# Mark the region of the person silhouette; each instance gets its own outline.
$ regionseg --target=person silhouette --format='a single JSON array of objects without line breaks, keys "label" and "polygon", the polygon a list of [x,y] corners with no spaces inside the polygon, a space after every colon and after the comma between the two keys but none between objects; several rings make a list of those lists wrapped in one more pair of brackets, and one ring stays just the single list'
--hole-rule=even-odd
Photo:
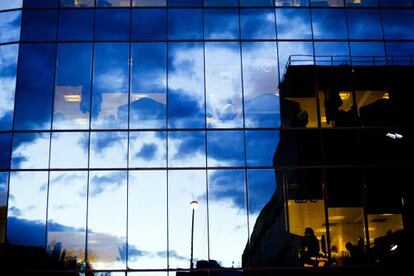
[{"label": "person silhouette", "polygon": [[[303,258],[303,263],[306,264],[310,265],[317,266],[317,262],[316,258],[317,256],[318,258],[320,249],[319,242],[319,241],[315,235],[313,229],[309,227],[305,228],[305,235],[304,237],[302,246],[303,250],[302,254]],[[312,257],[315,257],[315,259],[312,259]]]}]

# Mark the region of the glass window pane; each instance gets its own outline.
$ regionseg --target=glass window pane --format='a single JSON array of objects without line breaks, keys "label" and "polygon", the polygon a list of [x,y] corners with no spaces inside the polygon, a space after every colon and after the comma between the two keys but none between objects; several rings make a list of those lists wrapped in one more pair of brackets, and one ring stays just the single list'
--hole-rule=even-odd
[{"label": "glass window pane", "polygon": [[168,135],[168,163],[169,167],[205,167],[206,165],[205,133],[206,132],[200,131],[171,131]]},{"label": "glass window pane", "polygon": [[309,6],[308,0],[275,0],[275,5],[278,6]]},{"label": "glass window pane", "polygon": [[92,44],[59,44],[58,49],[56,81],[54,100],[53,129],[85,129],[89,128],[91,82]]},{"label": "glass window pane", "polygon": [[128,71],[129,57],[129,45],[126,43],[103,43],[95,45],[94,58],[94,74],[92,104],[92,128],[96,129],[99,128],[127,128],[128,122],[128,83],[129,75]]},{"label": "glass window pane", "polygon": [[252,237],[254,226],[255,228],[256,221],[261,222],[263,218],[258,218],[260,213],[275,193],[276,187],[275,171],[273,170],[247,170],[248,195],[249,213],[249,232]]},{"label": "glass window pane", "polygon": [[96,6],[99,7],[129,7],[130,5],[130,0],[96,0]]},{"label": "glass window pane", "polygon": [[0,133],[0,142],[1,146],[0,161],[0,169],[9,169],[10,167],[10,157],[12,145],[12,135],[9,133]]},{"label": "glass window pane", "polygon": [[75,0],[61,0],[61,7],[93,7],[95,3],[95,0],[79,0],[73,1]]},{"label": "glass window pane", "polygon": [[207,144],[208,158],[207,162],[209,167],[233,167],[244,166],[245,162],[244,147],[244,135],[242,131],[207,131]]},{"label": "glass window pane", "polygon": [[165,9],[133,9],[132,12],[132,39],[145,40],[165,40],[167,37],[167,13]]},{"label": "glass window pane", "polygon": [[13,116],[15,95],[16,85],[17,61],[19,49],[19,45],[2,45],[0,48],[0,94],[2,95],[0,98],[0,130],[11,130],[13,125]]},{"label": "glass window pane", "polygon": [[266,9],[243,9],[240,11],[241,37],[243,39],[276,39],[275,26],[275,15],[274,10]]},{"label": "glass window pane", "polygon": [[275,154],[278,146],[279,140],[279,131],[246,131],[246,144],[247,162],[247,166],[273,166],[273,157]]},{"label": "glass window pane", "polygon": [[129,175],[128,198],[128,267],[135,269],[146,269],[167,268],[167,187],[166,183],[167,179],[167,175],[166,171],[130,171]]},{"label": "glass window pane", "polygon": [[166,6],[166,1],[168,0],[132,0],[132,5],[135,6]]},{"label": "glass window pane", "polygon": [[98,9],[94,12],[96,13],[95,24],[95,40],[128,40],[130,33],[130,11],[125,9],[114,9],[102,10]]},{"label": "glass window pane", "polygon": [[48,44],[24,44],[20,46],[18,73],[19,77],[17,83],[15,111],[15,117],[14,128],[21,130],[26,129],[31,130],[50,129],[51,122],[53,93],[55,64],[55,56],[56,46]]},{"label": "glass window pane", "polygon": [[278,77],[277,56],[276,43],[272,42],[246,42],[242,44],[243,77],[245,120],[246,127],[280,127],[280,120],[278,84]]},{"label": "glass window pane", "polygon": [[310,0],[311,7],[312,6],[324,7],[327,6],[344,6],[344,0]]},{"label": "glass window pane", "polygon": [[277,35],[279,39],[311,39],[312,37],[310,15],[310,11],[306,9],[277,9],[276,12],[277,31]]},{"label": "glass window pane", "polygon": [[57,10],[24,10],[22,14],[21,40],[25,41],[35,41],[52,40],[56,40],[57,30]]},{"label": "glass window pane", "polygon": [[91,132],[90,139],[90,168],[127,168],[127,132]]},{"label": "glass window pane", "polygon": [[383,14],[384,30],[385,39],[400,39],[405,40],[414,39],[414,10],[383,10]]},{"label": "glass window pane", "polygon": [[167,156],[166,155],[166,132],[132,132],[132,130],[129,134],[129,168],[142,167],[166,167]]},{"label": "glass window pane", "polygon": [[166,47],[166,43],[133,43],[131,51],[132,58],[131,75],[131,88],[130,111],[130,128],[164,128],[166,124]]},{"label": "glass window pane", "polygon": [[24,5],[22,5],[26,8],[31,8],[36,7],[34,8],[43,7],[49,8],[52,7],[58,7],[59,3],[59,0],[24,0]]},{"label": "glass window pane", "polygon": [[247,223],[247,210],[245,204],[245,173],[241,170],[210,170],[208,173],[209,229],[210,240],[210,259],[218,260],[222,267],[242,267],[242,262],[241,258],[243,254],[244,248],[247,243],[248,234]]},{"label": "glass window pane", "polygon": [[317,65],[328,66],[344,65],[350,63],[350,59],[349,54],[350,56],[349,44],[346,42],[314,42],[315,54],[315,60]]},{"label": "glass window pane", "polygon": [[56,133],[52,133],[51,148],[51,153],[50,168],[87,168],[88,164],[89,135],[87,132],[86,132],[60,132]]},{"label": "glass window pane", "polygon": [[219,43],[211,42],[205,44],[206,76],[207,126],[211,128],[230,127],[238,127],[242,126],[243,119],[242,104],[241,70],[240,49],[240,43]]},{"label": "glass window pane", "polygon": [[382,31],[381,16],[378,10],[356,9],[347,10],[348,17],[348,21],[349,35],[350,39],[382,39],[383,37]]},{"label": "glass window pane", "polygon": [[388,62],[393,65],[414,65],[414,43],[412,42],[408,42],[404,43],[400,42],[388,42],[386,44],[387,62]]},{"label": "glass window pane", "polygon": [[168,173],[168,194],[169,226],[169,248],[170,252],[169,259],[169,264],[170,268],[188,268],[190,265],[190,247],[191,239],[190,235],[192,222],[192,210],[189,205],[195,199],[198,203],[198,207],[194,211],[194,235],[193,237],[194,251],[193,255],[194,259],[194,268],[196,260],[207,260],[208,247],[207,232],[207,214],[206,181],[206,171],[200,171],[170,170]]},{"label": "glass window pane", "polygon": [[49,155],[50,133],[15,133],[13,137],[13,147],[12,156],[11,167],[15,169],[47,169],[49,166]]},{"label": "glass window pane", "polygon": [[325,9],[312,9],[312,23],[313,29],[314,39],[347,39],[348,37],[345,13],[343,9],[337,9],[333,10]]},{"label": "glass window pane", "polygon": [[386,7],[403,7],[412,6],[412,0],[380,0],[381,6]]},{"label": "glass window pane", "polygon": [[214,7],[221,6],[238,6],[238,0],[204,0],[204,6],[216,6]]},{"label": "glass window pane", "polygon": [[288,61],[290,60],[290,66],[307,65],[315,64],[314,63],[312,42],[278,42],[279,60],[279,71],[281,75],[280,79],[282,79],[285,72]]},{"label": "glass window pane", "polygon": [[360,65],[371,66],[375,64],[377,65],[380,63],[375,63],[376,59],[384,61],[385,53],[385,48],[384,43],[380,42],[352,42],[350,43],[352,63],[355,65]]},{"label": "glass window pane", "polygon": [[169,128],[205,128],[205,105],[204,82],[204,48],[202,43],[193,42],[195,43],[170,43],[168,49],[168,124]]},{"label": "glass window pane", "polygon": [[168,6],[181,7],[198,7],[202,6],[202,4],[203,0],[168,0]]},{"label": "glass window pane", "polygon": [[198,9],[173,9],[168,11],[168,38],[173,40],[178,39],[188,40],[189,39],[203,39],[203,23],[202,10]]},{"label": "glass window pane", "polygon": [[[0,172],[0,210],[2,214],[7,214],[7,204],[9,177],[9,173],[7,172]],[[0,219],[0,242],[2,245],[5,241],[6,226],[7,216],[1,216]]]},{"label": "glass window pane", "polygon": [[7,230],[7,238],[10,244],[45,247],[46,216],[48,177],[48,172],[11,172],[10,177],[9,200],[8,207]]},{"label": "glass window pane", "polygon": [[61,9],[59,16],[59,25],[58,40],[93,40],[93,30],[94,14],[93,10],[69,10]]},{"label": "glass window pane", "polygon": [[239,15],[237,10],[229,9],[206,9],[204,12],[204,39],[239,39],[239,22],[238,17]]},{"label": "glass window pane", "polygon": [[239,0],[240,4],[240,6],[273,6],[273,0]]},{"label": "glass window pane", "polygon": [[87,172],[50,172],[48,207],[47,247],[50,254],[60,256],[65,256],[65,265],[72,269],[76,269],[78,264],[84,261],[85,257],[86,213],[87,197],[87,184],[88,178]]},{"label": "glass window pane", "polygon": [[0,0],[0,10],[5,10],[10,9],[21,8],[22,6],[22,0]]},{"label": "glass window pane", "polygon": [[[90,264],[93,269],[126,269],[126,254],[127,198],[127,173],[123,171],[113,171],[97,172],[91,171],[89,176],[88,201],[88,256],[94,256],[94,259],[90,258]],[[110,217],[111,223],[107,222]]]},{"label": "glass window pane", "polygon": [[379,2],[379,0],[346,0],[346,5],[349,6],[353,7],[366,6],[378,6]]},{"label": "glass window pane", "polygon": [[12,11],[10,12],[5,12],[1,13],[0,22],[0,43],[16,42],[19,41],[20,35],[20,27],[21,15],[21,11]]}]

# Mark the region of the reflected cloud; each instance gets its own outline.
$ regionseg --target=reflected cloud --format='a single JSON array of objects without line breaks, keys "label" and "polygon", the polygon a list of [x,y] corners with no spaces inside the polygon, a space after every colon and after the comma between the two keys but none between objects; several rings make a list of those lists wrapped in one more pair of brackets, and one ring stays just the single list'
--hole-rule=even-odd
[{"label": "reflected cloud", "polygon": [[11,42],[15,42],[19,41],[20,35],[21,12],[22,11],[12,11],[10,12],[5,12],[1,13],[0,20],[0,42],[3,43]]},{"label": "reflected cloud", "polygon": [[89,196],[94,197],[95,197],[109,190],[113,191],[120,187],[124,185],[126,180],[126,174],[123,172],[112,172],[108,173],[108,172],[102,175],[94,175],[91,179],[91,183],[92,181],[93,185],[89,185]]},{"label": "reflected cloud", "polygon": [[244,172],[242,171],[235,170],[217,171],[219,170],[209,173],[209,183],[214,185],[214,189],[210,190],[209,195],[209,200],[214,201],[221,201],[228,202],[230,201],[233,208],[237,208],[241,210],[245,209],[245,199],[244,192],[245,188],[244,183]]},{"label": "reflected cloud", "polygon": [[48,133],[19,133],[14,135],[11,167],[14,168],[30,169],[37,168],[48,168],[48,163],[49,155],[48,157],[50,137]]}]

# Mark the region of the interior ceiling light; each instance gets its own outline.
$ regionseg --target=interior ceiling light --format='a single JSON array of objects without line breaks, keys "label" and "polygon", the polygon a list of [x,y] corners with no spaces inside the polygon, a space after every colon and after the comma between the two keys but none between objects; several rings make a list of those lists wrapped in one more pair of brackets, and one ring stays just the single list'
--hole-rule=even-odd
[{"label": "interior ceiling light", "polygon": [[403,137],[403,135],[398,133],[392,133],[388,132],[386,135],[386,137],[396,140],[398,139],[402,139]]},{"label": "interior ceiling light", "polygon": [[77,94],[67,94],[69,95],[64,95],[64,98],[66,102],[80,102],[81,100],[81,96]]},{"label": "interior ceiling light", "polygon": [[350,92],[341,92],[339,93],[341,100],[345,101],[348,100],[351,94]]}]

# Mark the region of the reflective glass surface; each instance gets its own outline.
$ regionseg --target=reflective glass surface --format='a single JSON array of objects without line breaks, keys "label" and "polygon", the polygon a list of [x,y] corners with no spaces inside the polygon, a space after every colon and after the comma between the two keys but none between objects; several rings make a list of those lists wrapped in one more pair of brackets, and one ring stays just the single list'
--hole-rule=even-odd
[{"label": "reflective glass surface", "polygon": [[165,132],[157,132],[143,131],[141,132],[135,131],[129,133],[129,168],[142,167],[166,167],[167,157],[166,153],[167,147],[166,145],[167,141],[167,137]]},{"label": "reflective glass surface", "polygon": [[[24,10],[22,14],[22,19],[21,28],[22,26],[21,35],[21,40],[26,41],[56,40],[57,32],[57,10]],[[26,5],[27,1],[24,2]]]},{"label": "reflective glass surface", "polygon": [[273,6],[273,0],[239,0],[240,6]]},{"label": "reflective glass surface", "polygon": [[203,0],[168,0],[168,5],[174,7],[198,7],[202,6],[202,4]]},{"label": "reflective glass surface", "polygon": [[16,133],[13,137],[13,148],[12,153],[11,168],[19,169],[47,169],[49,166],[49,157],[50,133]]},{"label": "reflective glass surface", "polygon": [[17,60],[19,49],[18,45],[10,44],[12,45],[4,45],[0,46],[0,92],[2,96],[0,98],[0,130],[11,130],[13,123],[13,118],[14,104],[15,94],[16,80]]},{"label": "reflective glass surface", "polygon": [[213,7],[222,6],[238,6],[238,0],[204,0],[204,6],[215,6]]},{"label": "reflective glass surface", "polygon": [[92,60],[92,44],[58,44],[56,80],[54,99],[53,124],[53,129],[85,129],[89,128],[90,106]]},{"label": "reflective glass surface", "polygon": [[328,9],[312,9],[312,21],[313,33],[314,39],[347,39],[348,36],[347,31],[347,23],[345,15],[345,10],[341,9],[330,10]]},{"label": "reflective glass surface", "polygon": [[165,9],[134,9],[132,12],[132,28],[131,39],[146,40],[152,40],[167,39],[167,13]]},{"label": "reflective glass surface", "polygon": [[1,150],[0,159],[0,169],[6,169],[10,168],[10,157],[12,146],[12,135],[9,133],[0,133]]},{"label": "reflective glass surface", "polygon": [[311,39],[312,37],[310,17],[310,11],[306,9],[276,9],[277,34],[278,39]]},{"label": "reflective glass surface", "polygon": [[192,167],[206,167],[205,131],[171,131],[168,135],[168,167],[188,167],[189,164]]},{"label": "reflective glass surface", "polygon": [[89,133],[85,132],[61,132],[52,134],[51,147],[50,168],[87,168],[88,164]]},{"label": "reflective glass surface", "polygon": [[21,8],[23,0],[0,0],[0,10],[5,10],[10,9]]},{"label": "reflective glass surface", "polygon": [[[88,230],[87,239],[88,257],[92,268],[97,269],[126,269],[126,240],[127,226],[126,222],[127,210],[127,172],[123,171],[109,171],[101,172],[92,170],[89,174],[88,199]],[[110,202],[114,204],[107,204]]]},{"label": "reflective glass surface", "polygon": [[47,200],[48,178],[48,172],[10,172],[10,179],[8,209],[7,228],[7,238],[10,243],[18,245],[45,247],[46,216]]},{"label": "reflective glass surface", "polygon": [[382,15],[383,18],[384,32],[385,39],[400,39],[405,40],[414,39],[414,10],[383,10]]},{"label": "reflective glass surface", "polygon": [[135,6],[145,7],[148,6],[166,6],[166,4],[167,0],[132,0],[132,5]]},{"label": "reflective glass surface", "polygon": [[[203,21],[202,10],[198,9],[169,9],[168,12],[168,38],[174,40],[202,39],[203,39]],[[170,0],[169,5],[173,5]]]},{"label": "reflective glass surface", "polygon": [[10,12],[5,12],[1,13],[0,22],[0,43],[15,42],[19,41],[20,35],[20,27],[21,15],[21,11],[12,11]]},{"label": "reflective glass surface", "polygon": [[128,132],[91,132],[90,137],[90,168],[127,168],[127,142]]},{"label": "reflective glass surface", "polygon": [[204,49],[202,43],[192,42],[194,43],[169,43],[168,48],[168,128],[201,128],[205,127],[205,105],[204,82]]},{"label": "reflective glass surface", "polygon": [[207,153],[208,157],[207,162],[209,167],[233,167],[244,166],[245,163],[244,158],[244,136],[242,131],[207,131]]},{"label": "reflective glass surface", "polygon": [[23,7],[26,8],[54,8],[58,7],[59,3],[59,0],[24,0],[23,3],[24,3]]},{"label": "reflective glass surface", "polygon": [[276,153],[277,146],[279,143],[279,133],[276,131],[255,131],[246,131],[246,146],[247,162],[247,166],[251,167],[260,166],[273,166],[273,156],[275,151]]},{"label": "reflective glass surface", "polygon": [[54,84],[55,58],[56,45],[48,44],[24,44],[20,46],[20,60],[18,70],[19,77],[17,83],[14,122],[14,128],[21,130],[31,130],[50,129],[51,123],[53,91]]},{"label": "reflective glass surface", "polygon": [[209,9],[204,11],[204,39],[239,39],[239,24],[238,11],[231,9]]},{"label": "reflective glass surface", "polygon": [[[2,213],[6,213],[7,215],[7,205],[9,178],[9,173],[7,172],[0,172],[0,209]],[[7,217],[5,216],[4,216],[0,218],[0,243],[4,243],[5,242],[6,226]]]},{"label": "reflective glass surface", "polygon": [[274,10],[266,9],[244,9],[240,11],[241,37],[243,39],[275,39],[275,15]]},{"label": "reflective glass surface", "polygon": [[102,9],[104,10],[97,9],[95,12],[95,40],[128,40],[130,33],[130,11],[123,9]]},{"label": "reflective glass surface", "polygon": [[59,23],[58,40],[92,40],[93,36],[94,13],[93,10],[76,10],[62,9],[59,14]]},{"label": "reflective glass surface", "polygon": [[379,10],[369,10],[351,9],[347,11],[348,16],[349,38],[352,39],[383,39],[381,20],[381,16]]},{"label": "reflective glass surface", "polygon": [[[166,43],[133,43],[131,46],[131,82],[130,107],[130,128],[164,128],[166,124],[166,54]],[[126,107],[122,107],[122,114],[126,115],[128,111]]]},{"label": "reflective glass surface", "polygon": [[166,171],[134,171],[129,173],[128,199],[128,214],[129,218],[128,223],[128,267],[136,269],[142,268],[146,269],[151,268],[167,268],[167,175]]},{"label": "reflective glass surface", "polygon": [[206,62],[205,67],[206,81],[207,127],[212,128],[225,127],[240,127],[243,121],[242,102],[241,72],[240,49],[239,43],[218,43],[212,42],[205,45],[205,58]]},{"label": "reflective glass surface", "polygon": [[60,4],[62,8],[63,7],[93,7],[95,4],[95,0],[76,0],[78,1],[70,0],[61,0]]},{"label": "reflective glass surface", "polygon": [[96,2],[96,6],[99,7],[126,7],[130,6],[130,0],[95,0]]},{"label": "reflective glass surface", "polygon": [[95,45],[94,52],[94,72],[93,81],[91,126],[96,129],[101,128],[105,129],[116,128],[127,128],[128,124],[128,104],[129,52],[129,45],[126,43],[100,43]]},{"label": "reflective glass surface", "polygon": [[47,243],[47,249],[52,255],[63,256],[60,254],[65,254],[66,260],[71,260],[72,262],[81,263],[85,258],[86,219],[87,195],[87,172],[74,172],[51,172],[49,181],[48,202]]}]

